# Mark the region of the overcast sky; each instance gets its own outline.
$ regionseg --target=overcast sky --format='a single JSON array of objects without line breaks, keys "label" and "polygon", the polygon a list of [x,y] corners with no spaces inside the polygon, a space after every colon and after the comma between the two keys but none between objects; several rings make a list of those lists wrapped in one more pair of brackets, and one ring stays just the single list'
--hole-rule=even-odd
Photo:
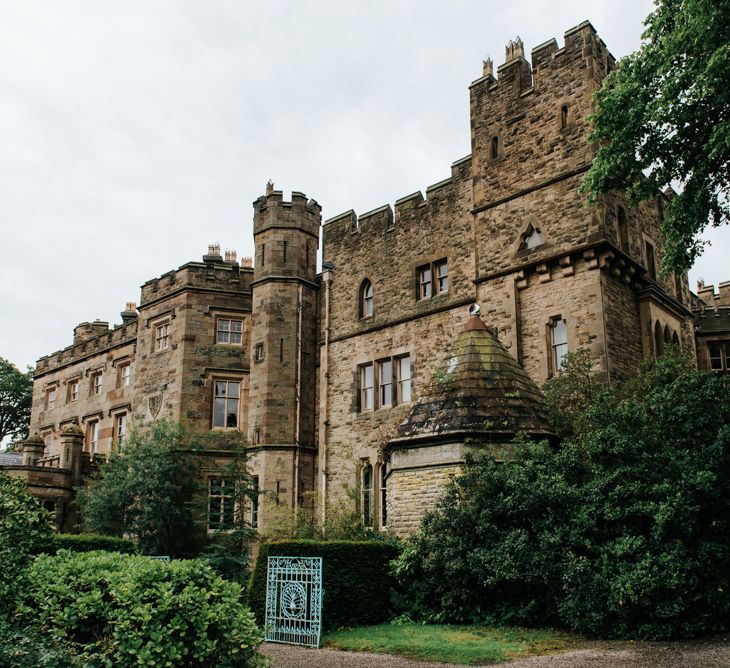
[{"label": "overcast sky", "polygon": [[[214,0],[0,0],[0,354],[22,367],[71,343],[74,325],[97,318],[118,324],[125,301],[138,301],[141,283],[202,255],[211,241],[238,251],[239,257],[252,254],[252,205],[270,177],[281,190],[301,190],[321,203],[325,220],[353,207],[360,214],[450,176],[450,163],[470,153],[468,85],[482,74],[482,59],[490,55],[501,65],[506,42],[519,34],[527,50],[554,36],[562,46],[564,31],[589,18],[616,58],[637,49],[650,0],[588,0],[497,2],[491,0],[407,1],[258,2]],[[730,235],[725,228],[691,274],[710,283],[730,279],[730,272],[721,255],[730,248]]]}]

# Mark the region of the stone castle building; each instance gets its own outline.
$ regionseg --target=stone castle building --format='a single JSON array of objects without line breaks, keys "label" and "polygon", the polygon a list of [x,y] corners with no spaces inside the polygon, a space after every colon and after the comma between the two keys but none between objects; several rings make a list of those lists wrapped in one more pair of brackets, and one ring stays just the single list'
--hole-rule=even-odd
[{"label": "stone castle building", "polygon": [[[449,178],[361,215],[351,210],[321,223],[320,205],[296,191],[288,202],[271,184],[254,205],[255,259],[242,261],[212,245],[200,262],[190,262],[142,285],[140,305],[128,304],[117,327],[98,321],[77,326],[71,346],[38,360],[30,438],[15,471],[28,477],[34,493],[55,508],[59,525],[72,529],[72,487],[91,466],[123,443],[129,428],[161,418],[186,421],[199,430],[241,430],[247,438],[250,467],[266,497],[297,506],[309,491],[328,501],[350,502],[354,489],[365,524],[402,535],[410,533],[463,459],[465,447],[498,448],[518,431],[549,437],[537,387],[559,371],[564,354],[585,347],[592,352],[596,375],[608,382],[631,378],[642,360],[671,343],[695,351],[695,310],[703,336],[725,304],[723,283],[718,305],[690,295],[686,275],[662,276],[657,272],[664,248],[659,228],[668,193],[634,207],[616,196],[589,207],[579,189],[597,149],[588,139],[592,97],[615,62],[590,22],[566,31],[562,48],[553,39],[534,48],[528,61],[520,40],[508,43],[505,62],[495,72],[490,60],[470,87],[471,154],[453,162]],[[211,451],[203,454],[210,495],[210,527],[215,528],[225,510],[226,487],[220,472],[229,452]],[[255,524],[266,525],[266,504],[248,509]],[[323,252],[322,272],[315,266],[320,238]],[[711,345],[706,365],[716,368]]]}]

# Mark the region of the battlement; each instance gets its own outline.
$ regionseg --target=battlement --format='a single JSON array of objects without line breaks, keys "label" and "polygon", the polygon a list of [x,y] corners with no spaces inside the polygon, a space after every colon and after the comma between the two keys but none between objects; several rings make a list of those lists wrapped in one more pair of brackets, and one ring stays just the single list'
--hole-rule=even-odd
[{"label": "battlement", "polygon": [[[597,35],[597,31],[589,21],[585,21],[564,32],[564,46],[560,48],[556,40],[552,38],[538,45],[531,50],[529,63],[525,57],[525,49],[522,40],[518,37],[508,42],[505,49],[505,60],[497,69],[497,75],[495,79],[493,62],[489,58],[483,61],[483,72],[481,77],[472,82],[470,89],[480,89],[495,95],[505,92],[514,97],[527,94],[551,77],[550,69],[581,61],[586,55],[585,48],[587,43],[595,45],[597,53],[607,61],[601,69],[610,70],[615,66],[615,58],[611,55],[602,39]],[[600,75],[606,76],[603,70]]]},{"label": "battlement", "polygon": [[394,206],[386,204],[359,215],[352,209],[327,219],[324,223],[326,234],[330,236],[334,233],[375,231],[380,232],[395,228],[399,223],[412,219],[412,215],[405,216],[417,210],[427,211],[429,206],[439,201],[451,193],[455,184],[460,181],[469,178],[471,171],[471,154],[454,162],[451,167],[452,175],[426,188],[426,199],[420,190],[395,200]]},{"label": "battlement", "polygon": [[141,296],[140,309],[150,304],[186,288],[227,290],[245,293],[250,292],[250,286],[253,276],[253,260],[249,257],[243,257],[239,266],[235,251],[225,250],[225,258],[220,255],[220,244],[215,243],[208,245],[208,251],[202,258],[202,262],[192,261],[145,282],[141,287]]},{"label": "battlement", "polygon": [[730,281],[721,282],[718,286],[718,292],[715,292],[715,285],[705,285],[703,281],[699,281],[697,286],[698,290],[697,294],[700,300],[709,308],[714,308],[730,306]]},{"label": "battlement", "polygon": [[269,182],[267,186],[266,195],[260,197],[254,201],[254,236],[268,229],[277,228],[283,228],[300,229],[318,238],[321,221],[321,206],[313,199],[308,199],[305,194],[297,191],[292,191],[291,200],[286,202],[283,198],[283,191],[274,190],[273,183]]},{"label": "battlement", "polygon": [[[74,329],[74,343],[63,349],[41,357],[36,361],[35,378],[57,369],[83,360],[89,357],[120,346],[133,343],[136,339],[138,321],[136,317],[125,323],[113,326],[110,330],[108,322],[98,321],[91,323],[82,323]],[[82,327],[84,334],[88,333],[88,328],[95,328],[96,334],[78,340],[75,333]]]}]

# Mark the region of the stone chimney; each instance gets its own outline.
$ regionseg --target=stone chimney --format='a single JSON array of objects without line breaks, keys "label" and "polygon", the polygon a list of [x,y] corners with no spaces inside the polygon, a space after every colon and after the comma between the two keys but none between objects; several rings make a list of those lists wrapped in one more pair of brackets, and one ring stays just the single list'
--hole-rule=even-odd
[{"label": "stone chimney", "polygon": [[220,253],[220,245],[218,242],[209,244],[207,254],[203,256],[203,262],[217,262],[219,263],[223,261],[223,259]]},{"label": "stone chimney", "polygon": [[241,260],[241,266],[244,268],[252,268],[253,266],[253,261],[252,257],[248,256],[247,257],[243,257]]},{"label": "stone chimney", "polygon": [[74,345],[94,338],[109,331],[109,323],[105,321],[96,320],[92,323],[86,322],[81,323],[76,327],[74,329],[74,337],[73,341]]},{"label": "stone chimney", "polygon": [[127,324],[137,319],[138,315],[135,302],[127,302],[124,311],[121,312],[122,323],[126,325]]},{"label": "stone chimney", "polygon": [[524,58],[524,43],[518,35],[514,40],[509,41],[506,46],[505,63],[508,63],[513,60],[520,58],[520,59]]},{"label": "stone chimney", "polygon": [[226,263],[237,264],[237,251],[233,250],[225,250],[225,261]]}]

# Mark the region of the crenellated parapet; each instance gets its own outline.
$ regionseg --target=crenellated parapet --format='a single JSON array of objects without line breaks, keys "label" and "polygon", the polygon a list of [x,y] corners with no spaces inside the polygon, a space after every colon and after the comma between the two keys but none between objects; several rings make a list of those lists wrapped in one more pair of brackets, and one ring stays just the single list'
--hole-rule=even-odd
[{"label": "crenellated parapet", "polygon": [[228,250],[226,260],[220,255],[220,247],[214,244],[209,249],[202,262],[190,262],[146,282],[141,287],[141,299],[140,308],[144,308],[154,303],[185,290],[194,289],[212,289],[248,293],[251,289],[251,282],[253,278],[252,258],[243,258],[240,265],[235,258],[235,252]]},{"label": "crenellated parapet", "polygon": [[730,281],[720,282],[716,293],[714,285],[705,285],[703,281],[699,281],[697,295],[700,301],[699,307],[701,311],[708,309],[712,309],[716,310],[721,307],[730,307]]},{"label": "crenellated parapet", "polygon": [[321,207],[314,199],[310,199],[301,192],[293,191],[289,202],[283,199],[283,192],[272,188],[268,189],[266,195],[260,197],[253,203],[254,209],[254,236],[271,229],[300,229],[318,238],[321,219]]}]

